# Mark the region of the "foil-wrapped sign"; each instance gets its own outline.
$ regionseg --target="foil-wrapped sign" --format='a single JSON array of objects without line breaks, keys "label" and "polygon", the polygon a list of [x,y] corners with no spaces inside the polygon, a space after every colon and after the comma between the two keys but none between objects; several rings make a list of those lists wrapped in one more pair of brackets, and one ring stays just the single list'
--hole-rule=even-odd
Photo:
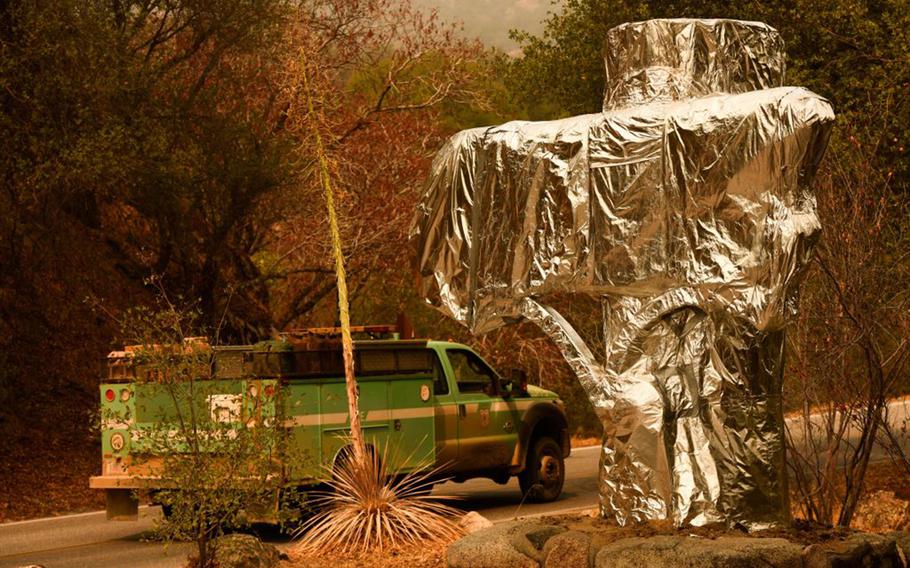
[{"label": "foil-wrapped sign", "polygon": [[602,514],[621,523],[669,518],[679,525],[724,521],[757,529],[789,520],[780,401],[785,327],[795,316],[798,285],[820,228],[810,181],[823,154],[834,115],[829,102],[804,88],[784,86],[784,50],[779,33],[763,23],[728,20],[669,19],[626,24],[608,31],[604,46],[607,81],[603,112],[549,122],[516,122],[464,131],[453,136],[437,155],[413,225],[420,293],[433,305],[479,334],[525,318],[536,323],[558,346],[583,385],[604,425],[600,489]]}]

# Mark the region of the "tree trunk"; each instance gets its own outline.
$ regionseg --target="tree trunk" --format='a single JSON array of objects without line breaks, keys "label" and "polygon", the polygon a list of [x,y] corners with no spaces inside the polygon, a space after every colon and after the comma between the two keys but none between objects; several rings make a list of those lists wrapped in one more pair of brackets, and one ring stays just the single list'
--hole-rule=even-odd
[{"label": "tree trunk", "polygon": [[197,539],[197,549],[199,560],[197,565],[201,568],[209,568],[211,561],[208,552],[208,541],[204,527],[201,527]]}]

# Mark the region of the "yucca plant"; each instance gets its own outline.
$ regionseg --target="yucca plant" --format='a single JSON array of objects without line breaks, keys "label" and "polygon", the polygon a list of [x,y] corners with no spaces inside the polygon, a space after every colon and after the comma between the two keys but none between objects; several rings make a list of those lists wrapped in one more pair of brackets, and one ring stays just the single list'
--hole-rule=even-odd
[{"label": "yucca plant", "polygon": [[434,482],[438,480],[441,466],[422,468],[403,474],[387,471],[384,460],[377,451],[366,451],[363,459],[341,459],[333,470],[328,490],[314,493],[311,503],[320,511],[301,526],[297,534],[299,540],[297,552],[308,555],[321,555],[327,553],[353,554],[437,543],[448,543],[463,534],[454,519],[462,512],[430,495]]}]

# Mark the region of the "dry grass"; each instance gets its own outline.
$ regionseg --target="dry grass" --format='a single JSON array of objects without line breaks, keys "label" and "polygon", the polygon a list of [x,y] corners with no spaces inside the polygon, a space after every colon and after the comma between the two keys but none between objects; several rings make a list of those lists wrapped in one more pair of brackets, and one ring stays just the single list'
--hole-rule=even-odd
[{"label": "dry grass", "polygon": [[445,568],[446,564],[445,559],[446,551],[450,542],[440,542],[407,547],[398,547],[384,550],[381,554],[360,552],[343,554],[337,553],[315,553],[311,551],[295,551],[290,554],[290,560],[282,566],[305,568],[328,566],[335,568]]},{"label": "dry grass", "polygon": [[303,525],[298,532],[299,540],[295,550],[301,556],[316,557],[330,555],[334,559],[340,554],[350,556],[378,552],[391,554],[451,542],[463,533],[454,520],[462,512],[429,495],[434,479],[439,473],[439,469],[421,469],[402,475],[390,475],[383,464],[387,461],[375,452],[367,452],[364,460],[344,459],[334,468],[329,490],[316,495],[313,502],[321,511]]}]

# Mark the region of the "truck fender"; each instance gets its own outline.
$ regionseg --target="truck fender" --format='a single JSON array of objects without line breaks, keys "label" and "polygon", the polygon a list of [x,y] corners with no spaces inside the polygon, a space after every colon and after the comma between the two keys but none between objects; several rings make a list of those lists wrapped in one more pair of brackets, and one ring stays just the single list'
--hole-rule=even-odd
[{"label": "truck fender", "polygon": [[518,442],[510,472],[514,474],[521,472],[525,467],[526,457],[531,444],[540,436],[547,435],[551,437],[561,446],[564,458],[570,455],[570,446],[567,421],[565,415],[557,406],[550,402],[540,402],[531,406],[524,415],[518,433]]}]

